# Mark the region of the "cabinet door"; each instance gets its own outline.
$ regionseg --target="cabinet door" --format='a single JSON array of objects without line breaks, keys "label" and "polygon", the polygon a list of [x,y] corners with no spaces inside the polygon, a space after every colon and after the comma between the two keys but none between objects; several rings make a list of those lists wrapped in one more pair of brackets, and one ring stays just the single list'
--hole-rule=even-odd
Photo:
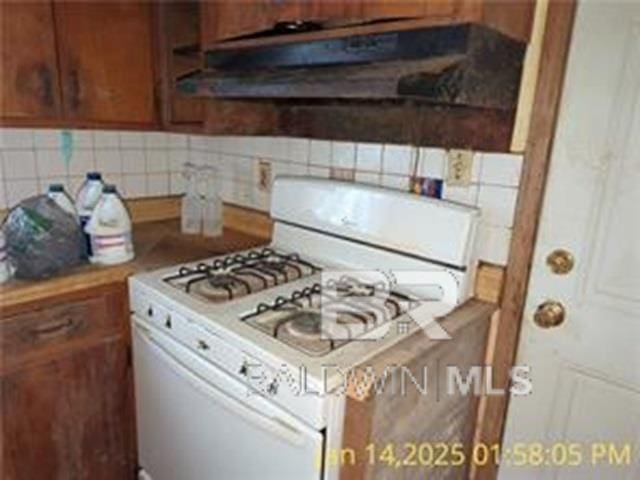
[{"label": "cabinet door", "polygon": [[388,18],[400,18],[452,16],[457,8],[457,0],[400,0],[396,1],[374,0],[363,0],[363,11],[362,15],[364,19],[369,20]]},{"label": "cabinet door", "polygon": [[214,2],[203,2],[201,6],[203,18],[203,25],[202,38],[204,45],[212,45],[220,41],[272,28],[275,18],[272,0],[253,0],[239,4],[237,0],[219,0]]},{"label": "cabinet door", "polygon": [[117,339],[86,349],[77,351],[37,366],[11,372],[0,379],[1,404],[3,424],[2,428],[4,465],[1,477],[7,480],[24,480],[45,479],[55,480],[82,479],[101,480],[134,479],[134,466],[130,455],[132,414],[127,345],[122,340]]},{"label": "cabinet door", "polygon": [[202,2],[203,28],[202,36],[204,45],[211,45],[221,41],[265,31],[272,29],[280,22],[294,22],[314,19],[314,13],[318,2],[306,0],[251,0],[239,4],[237,0],[220,0],[213,2]]},{"label": "cabinet door", "polygon": [[118,0],[107,2],[72,2],[57,0],[54,5],[58,41],[64,111],[68,119],[92,122],[110,122],[122,124],[152,124],[155,120],[152,14],[150,3]]},{"label": "cabinet door", "polygon": [[54,26],[52,5],[49,0],[33,2],[0,2],[0,69],[2,76],[0,83],[0,113],[1,117],[22,118],[48,118],[57,116],[60,112],[60,89],[56,58]]}]

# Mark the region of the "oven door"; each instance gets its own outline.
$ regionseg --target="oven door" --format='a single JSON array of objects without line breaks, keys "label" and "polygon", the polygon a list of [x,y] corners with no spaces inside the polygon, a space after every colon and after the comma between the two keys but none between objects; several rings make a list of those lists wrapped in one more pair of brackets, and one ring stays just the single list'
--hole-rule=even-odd
[{"label": "oven door", "polygon": [[199,480],[208,479],[235,480],[319,480],[322,472],[317,459],[322,457],[323,435],[302,423],[261,396],[248,394],[246,386],[165,335],[133,317],[134,365],[136,396],[139,460],[145,475],[141,477],[156,480]]}]

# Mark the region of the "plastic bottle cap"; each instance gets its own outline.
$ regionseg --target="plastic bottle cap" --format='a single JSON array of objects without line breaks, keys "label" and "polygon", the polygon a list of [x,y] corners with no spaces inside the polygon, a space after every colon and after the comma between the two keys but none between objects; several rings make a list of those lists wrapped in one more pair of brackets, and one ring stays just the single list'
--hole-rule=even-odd
[{"label": "plastic bottle cap", "polygon": [[56,193],[60,192],[64,192],[64,187],[62,184],[56,183],[54,183],[49,185],[48,190],[50,192],[56,192]]},{"label": "plastic bottle cap", "polygon": [[101,173],[97,172],[88,172],[86,175],[87,180],[102,180],[102,178]]},{"label": "plastic bottle cap", "polygon": [[117,191],[115,185],[109,184],[104,184],[102,192],[105,193],[116,193]]}]

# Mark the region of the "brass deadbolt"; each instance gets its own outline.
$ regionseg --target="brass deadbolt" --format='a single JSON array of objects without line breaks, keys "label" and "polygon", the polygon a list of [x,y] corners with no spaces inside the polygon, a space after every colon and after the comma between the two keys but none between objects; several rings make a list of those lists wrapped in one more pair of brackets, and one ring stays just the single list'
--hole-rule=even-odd
[{"label": "brass deadbolt", "polygon": [[557,249],[550,253],[547,257],[546,262],[554,274],[563,275],[567,274],[573,269],[575,262],[573,255],[569,251],[562,249]]},{"label": "brass deadbolt", "polygon": [[552,328],[558,326],[564,322],[566,312],[562,303],[555,301],[546,301],[539,305],[534,314],[534,320],[537,325],[543,328]]}]

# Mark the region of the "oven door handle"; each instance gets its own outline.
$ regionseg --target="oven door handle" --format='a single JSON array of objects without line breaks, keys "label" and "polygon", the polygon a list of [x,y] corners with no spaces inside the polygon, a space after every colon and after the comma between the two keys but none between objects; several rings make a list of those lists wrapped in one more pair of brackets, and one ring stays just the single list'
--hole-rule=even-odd
[{"label": "oven door handle", "polygon": [[152,332],[136,322],[134,329],[142,341],[170,368],[200,391],[232,413],[268,433],[272,434],[293,445],[301,445],[305,443],[303,433],[284,420],[277,417],[267,417],[258,411],[244,403],[240,400],[227,394],[187,367],[170,353],[153,338]]}]

